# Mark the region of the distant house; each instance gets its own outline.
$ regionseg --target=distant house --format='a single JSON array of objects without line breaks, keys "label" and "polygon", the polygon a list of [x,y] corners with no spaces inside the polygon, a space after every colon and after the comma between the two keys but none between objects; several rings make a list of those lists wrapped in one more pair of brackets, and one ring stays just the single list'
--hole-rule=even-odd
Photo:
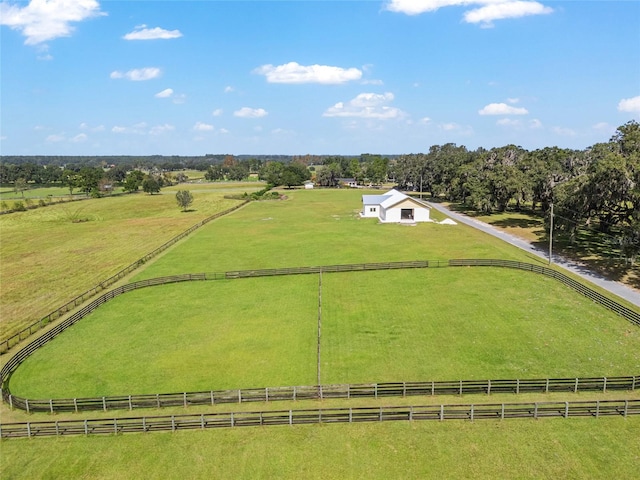
[{"label": "distant house", "polygon": [[358,187],[357,180],[354,178],[339,178],[339,186],[344,186],[352,188],[356,188]]},{"label": "distant house", "polygon": [[366,218],[376,218],[383,223],[405,223],[430,222],[430,207],[427,203],[393,189],[381,195],[362,195],[363,209],[360,213],[361,217]]},{"label": "distant house", "polygon": [[315,184],[311,181],[305,181],[304,184],[304,188],[307,189],[313,189]]}]

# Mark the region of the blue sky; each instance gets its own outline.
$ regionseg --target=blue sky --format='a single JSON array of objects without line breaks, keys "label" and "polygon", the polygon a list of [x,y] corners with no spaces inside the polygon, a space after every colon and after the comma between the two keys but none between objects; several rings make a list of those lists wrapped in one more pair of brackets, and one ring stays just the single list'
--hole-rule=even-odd
[{"label": "blue sky", "polygon": [[609,139],[617,127],[632,119],[640,120],[640,1],[455,0],[263,1],[160,1],[34,0],[0,2],[0,153],[4,155],[100,155],[309,154],[412,153],[428,151],[431,145],[451,142],[471,148],[516,144],[530,150],[547,146],[583,148]]}]

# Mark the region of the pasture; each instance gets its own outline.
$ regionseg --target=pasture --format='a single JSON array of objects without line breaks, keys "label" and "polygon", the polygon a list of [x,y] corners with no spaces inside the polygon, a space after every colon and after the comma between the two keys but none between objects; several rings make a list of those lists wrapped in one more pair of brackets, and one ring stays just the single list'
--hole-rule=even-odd
[{"label": "pasture", "polygon": [[[640,329],[549,278],[531,273],[497,268],[444,267],[422,270],[334,273],[322,275],[321,384],[501,378],[552,378],[627,375],[640,369]],[[27,398],[92,397],[119,394],[159,393],[316,384],[318,296],[318,275],[291,276],[181,283],[140,289],[115,298],[33,354],[11,377],[12,393]]]},{"label": "pasture", "polygon": [[[640,422],[636,416],[629,418],[396,423],[255,428],[94,437],[2,441],[2,478],[49,478],[53,477],[132,478],[239,476],[253,478],[292,477],[327,478],[553,478],[632,478],[637,472]],[[553,280],[532,273],[485,267],[449,267],[418,270],[322,274],[321,374],[323,383],[476,378],[634,374],[640,365],[640,330]],[[15,394],[35,397],[118,394],[316,383],[319,275],[297,276],[192,282],[141,289],[115,298],[38,351],[14,373],[10,385]],[[468,227],[427,224],[415,226],[383,225],[357,218],[361,191],[285,191],[288,200],[254,203],[205,226],[167,251],[135,276],[135,280],[172,274],[311,265],[458,258],[498,258],[532,262],[540,261],[508,245]],[[460,403],[459,398],[415,398],[357,400],[358,405],[416,404],[437,402]],[[223,411],[304,408],[292,401],[264,405],[216,406]],[[50,414],[28,414],[2,407],[3,422],[51,418]],[[467,396],[463,402],[521,401],[517,395]],[[304,402],[304,404],[355,406],[354,400]],[[126,417],[129,411],[96,412],[93,416]],[[149,415],[186,412],[183,408],[149,411]],[[621,392],[618,398],[637,398],[637,392]],[[611,394],[593,394],[588,398],[610,398]],[[60,414],[53,418],[78,418],[75,414]]]},{"label": "pasture", "polygon": [[138,194],[87,200],[53,205],[42,208],[0,216],[0,277],[2,281],[2,294],[0,298],[0,337],[5,338],[46,315],[61,305],[106,279],[201,220],[238,204],[237,200],[224,199],[225,194],[259,190],[260,184],[244,184],[200,185],[193,189],[195,200],[191,212],[181,213],[175,202],[176,187],[164,189],[160,195]]}]

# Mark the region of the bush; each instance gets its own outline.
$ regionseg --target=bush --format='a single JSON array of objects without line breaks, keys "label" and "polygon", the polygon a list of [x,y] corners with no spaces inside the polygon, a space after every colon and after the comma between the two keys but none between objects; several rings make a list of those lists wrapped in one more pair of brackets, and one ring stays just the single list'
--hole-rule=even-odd
[{"label": "bush", "polygon": [[15,201],[13,205],[13,210],[16,211],[25,211],[27,210],[23,202],[21,201]]}]

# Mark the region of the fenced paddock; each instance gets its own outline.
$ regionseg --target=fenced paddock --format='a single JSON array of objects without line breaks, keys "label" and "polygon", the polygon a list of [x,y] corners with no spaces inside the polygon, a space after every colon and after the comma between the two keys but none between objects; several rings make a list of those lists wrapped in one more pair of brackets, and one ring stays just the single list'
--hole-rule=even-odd
[{"label": "fenced paddock", "polygon": [[153,286],[179,282],[248,278],[270,276],[284,276],[306,274],[349,272],[384,270],[417,269],[440,267],[483,266],[504,267],[530,271],[552,277],[576,288],[580,287],[580,292],[617,313],[636,325],[640,325],[640,314],[629,309],[585,287],[560,273],[548,268],[526,263],[497,260],[470,260],[392,262],[384,263],[338,265],[281,269],[234,271],[219,273],[206,273],[179,275],[146,280],[125,285],[103,294],[53,328],[18,351],[10,358],[0,371],[3,386],[2,391],[4,400],[8,401],[10,394],[7,381],[11,373],[27,358],[40,347],[54,338],[63,331],[111,299],[130,291]]},{"label": "fenced paddock", "polygon": [[188,415],[152,416],[106,419],[63,420],[59,421],[12,423],[0,424],[0,438],[9,438],[80,435],[111,435],[160,431],[175,431],[179,430],[313,424],[328,423],[384,422],[392,421],[499,420],[530,418],[536,419],[556,417],[566,418],[575,417],[631,416],[640,414],[640,400],[598,400],[594,401],[481,404],[459,404],[418,406],[362,407],[246,412],[237,412]]},{"label": "fenced paddock", "polygon": [[406,382],[305,386],[293,386],[192,392],[110,396],[87,398],[53,399],[26,399],[3,391],[3,400],[12,408],[23,410],[29,413],[38,412],[80,412],[85,411],[150,408],[159,408],[180,406],[211,405],[236,403],[290,401],[328,399],[352,399],[419,396],[485,394],[509,393],[518,395],[526,393],[591,392],[633,391],[640,387],[640,375],[619,377],[538,379],[432,381],[428,382]]}]

